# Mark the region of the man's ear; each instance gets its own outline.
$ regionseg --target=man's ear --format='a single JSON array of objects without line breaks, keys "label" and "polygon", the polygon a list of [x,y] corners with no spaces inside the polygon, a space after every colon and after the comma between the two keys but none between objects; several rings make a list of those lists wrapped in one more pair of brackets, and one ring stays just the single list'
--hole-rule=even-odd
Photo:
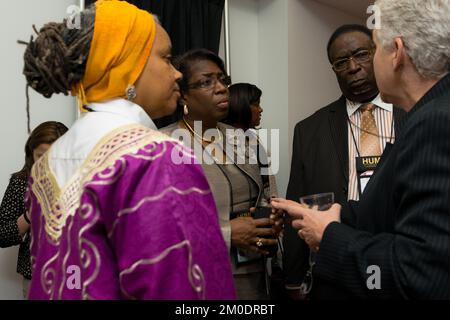
[{"label": "man's ear", "polygon": [[398,37],[394,39],[394,43],[393,62],[393,70],[397,70],[402,67],[405,63],[406,59],[408,59],[408,57],[404,43],[402,38]]}]

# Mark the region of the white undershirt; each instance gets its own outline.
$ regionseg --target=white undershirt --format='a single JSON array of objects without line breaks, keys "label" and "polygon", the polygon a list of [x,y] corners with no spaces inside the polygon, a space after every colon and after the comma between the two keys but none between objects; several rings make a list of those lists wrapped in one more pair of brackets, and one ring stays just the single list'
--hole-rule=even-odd
[{"label": "white undershirt", "polygon": [[80,167],[98,142],[107,134],[113,130],[119,127],[135,123],[139,123],[147,127],[157,130],[156,126],[152,120],[140,106],[124,99],[114,99],[106,102],[89,104],[88,108],[94,111],[83,114],[73,125],[70,130],[55,142],[50,149],[50,165],[56,176],[56,179],[60,187],[64,186]]}]

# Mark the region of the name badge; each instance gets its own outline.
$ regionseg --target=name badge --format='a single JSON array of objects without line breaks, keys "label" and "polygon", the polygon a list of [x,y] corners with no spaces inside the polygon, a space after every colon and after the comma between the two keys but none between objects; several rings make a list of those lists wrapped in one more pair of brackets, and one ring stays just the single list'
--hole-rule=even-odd
[{"label": "name badge", "polygon": [[367,156],[365,157],[356,157],[356,166],[358,181],[358,189],[360,198],[364,191],[380,160],[380,156]]}]

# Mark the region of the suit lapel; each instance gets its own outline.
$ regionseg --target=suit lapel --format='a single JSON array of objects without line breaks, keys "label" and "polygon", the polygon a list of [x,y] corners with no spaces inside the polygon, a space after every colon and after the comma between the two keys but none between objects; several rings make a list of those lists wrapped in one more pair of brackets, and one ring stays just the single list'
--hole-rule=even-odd
[{"label": "suit lapel", "polygon": [[334,147],[339,159],[339,166],[342,173],[347,184],[349,179],[348,160],[348,133],[347,120],[346,101],[343,96],[331,106],[329,114],[329,122],[332,141],[332,149]]},{"label": "suit lapel", "polygon": [[[249,162],[249,150],[247,145],[239,146],[240,148],[244,148],[245,152],[244,159],[239,158],[237,151],[238,146],[235,145],[231,148],[234,152],[234,159],[236,167],[244,174],[249,178],[254,181],[258,188],[258,195],[257,202],[258,204],[263,192],[263,187],[260,176],[260,169],[259,165],[251,164]],[[225,142],[227,145],[230,141],[234,141],[234,138],[227,135],[227,128],[220,123],[219,122],[218,126],[222,133],[225,138]],[[225,149],[227,147],[224,145]]]}]

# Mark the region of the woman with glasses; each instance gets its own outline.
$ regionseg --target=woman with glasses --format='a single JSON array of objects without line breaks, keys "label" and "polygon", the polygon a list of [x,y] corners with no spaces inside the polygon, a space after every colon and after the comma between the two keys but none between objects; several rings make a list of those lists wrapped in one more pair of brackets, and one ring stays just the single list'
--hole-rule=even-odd
[{"label": "woman with glasses", "polygon": [[[265,277],[265,257],[270,246],[276,246],[281,223],[278,213],[272,213],[270,209],[264,218],[254,219],[255,211],[254,207],[268,207],[270,198],[276,194],[276,186],[269,182],[268,176],[261,176],[260,168],[256,161],[251,162],[251,153],[243,135],[235,132],[233,127],[220,123],[228,115],[230,78],[226,73],[222,60],[212,52],[202,49],[197,49],[186,53],[176,61],[175,65],[184,76],[180,84],[183,118],[179,121],[161,130],[174,138],[183,137],[184,144],[200,152],[196,152],[197,160],[200,161],[211,188],[219,214],[219,219],[223,236],[230,251],[237,294],[240,299],[268,299]],[[261,208],[257,213],[262,213]]]}]

